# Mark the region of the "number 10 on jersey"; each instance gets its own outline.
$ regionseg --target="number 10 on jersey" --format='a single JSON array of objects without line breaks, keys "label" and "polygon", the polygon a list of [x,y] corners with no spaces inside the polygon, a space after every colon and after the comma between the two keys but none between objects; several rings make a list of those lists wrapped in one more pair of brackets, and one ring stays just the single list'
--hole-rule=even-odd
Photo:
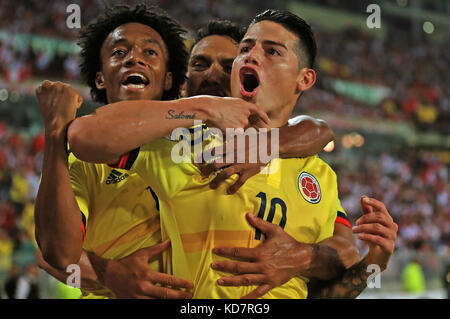
[{"label": "number 10 on jersey", "polygon": [[[272,222],[274,218],[277,205],[281,207],[282,216],[279,225],[283,230],[285,226],[287,218],[287,207],[285,203],[282,199],[278,198],[272,198],[270,201],[270,207],[269,212],[266,219],[268,222]],[[261,198],[261,203],[259,211],[257,217],[263,219],[264,219],[266,210],[267,202],[267,196],[265,192],[260,192],[256,197]],[[256,228],[255,237],[256,240],[261,240],[261,231]]]}]

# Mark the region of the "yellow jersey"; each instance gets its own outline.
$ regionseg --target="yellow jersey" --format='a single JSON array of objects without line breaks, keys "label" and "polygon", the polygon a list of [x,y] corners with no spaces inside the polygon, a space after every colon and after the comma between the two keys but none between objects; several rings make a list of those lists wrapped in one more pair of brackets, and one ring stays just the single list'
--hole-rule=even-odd
[{"label": "yellow jersey", "polygon": [[[274,160],[266,169],[273,171],[269,174],[260,173],[252,177],[233,195],[228,195],[225,190],[238,179],[236,174],[214,190],[210,189],[209,184],[216,174],[206,177],[201,176],[198,165],[191,163],[175,163],[172,159],[172,151],[178,142],[162,137],[127,154],[121,159],[119,168],[131,167],[131,171],[136,172],[152,187],[159,199],[162,240],[170,238],[172,254],[164,254],[165,272],[192,281],[194,285],[194,298],[239,298],[253,291],[257,286],[237,287],[226,287],[217,285],[217,280],[225,274],[211,269],[211,262],[225,259],[212,253],[212,248],[222,246],[256,247],[265,237],[246,222],[245,214],[249,212],[263,219],[278,225],[299,242],[308,243],[317,243],[332,236],[337,213],[343,211],[338,198],[336,175],[328,165],[316,156],[302,158]],[[262,298],[307,298],[307,278],[296,277],[269,292]]]},{"label": "yellow jersey", "polygon": [[[142,248],[153,246],[161,241],[159,216],[157,198],[149,186],[136,174],[125,170],[115,169],[103,164],[91,164],[79,160],[70,152],[69,157],[69,169],[71,182],[75,197],[82,214],[86,234],[83,248],[88,251],[93,252],[97,255],[107,259],[121,259]],[[114,293],[102,287],[92,290],[82,289],[82,298],[114,298]],[[148,264],[152,270],[162,272],[162,257]]]}]

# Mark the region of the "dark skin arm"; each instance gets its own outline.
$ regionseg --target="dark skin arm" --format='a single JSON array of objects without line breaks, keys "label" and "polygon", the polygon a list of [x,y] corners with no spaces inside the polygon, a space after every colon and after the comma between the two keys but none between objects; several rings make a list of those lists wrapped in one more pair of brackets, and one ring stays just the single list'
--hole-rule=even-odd
[{"label": "dark skin arm", "polygon": [[371,273],[367,271],[368,264],[365,258],[356,263],[344,272],[337,278],[329,281],[311,280],[308,286],[308,299],[320,299],[324,298],[341,299],[355,299],[367,286],[367,280]]},{"label": "dark skin arm", "polygon": [[[83,250],[81,257],[77,264],[80,268],[81,280],[81,288],[92,289],[99,285],[97,274],[93,270],[90,262],[87,256],[86,251]],[[40,249],[38,249],[36,253],[36,260],[39,267],[47,272],[48,274],[62,282],[63,284],[67,284],[67,279],[71,274],[53,267],[43,259]]]},{"label": "dark skin arm", "polygon": [[335,228],[333,236],[317,244],[310,245],[315,249],[308,268],[304,271],[300,271],[300,275],[310,278],[321,278],[323,281],[337,277],[345,269],[349,267],[359,260],[360,256],[356,244],[351,228],[348,227],[340,223],[335,223]]},{"label": "dark skin arm", "polygon": [[361,209],[363,216],[356,221],[357,226],[353,228],[353,232],[359,236],[357,237],[369,245],[369,251],[363,259],[356,263],[346,270],[340,276],[329,281],[324,281],[312,280],[308,286],[309,293],[307,298],[356,298],[367,286],[367,279],[373,273],[368,271],[368,266],[374,264],[379,266],[381,272],[386,269],[395,247],[395,243],[398,227],[382,202],[364,196],[361,199]]},{"label": "dark skin arm", "polygon": [[320,153],[326,145],[334,139],[334,134],[332,130],[325,121],[305,115],[301,115],[294,118],[289,121],[289,125],[284,127],[280,128],[280,158],[308,157]]},{"label": "dark skin arm", "polygon": [[[98,256],[91,252],[83,251],[80,260],[77,264],[80,268],[81,282],[81,288],[90,289],[96,289],[105,287],[111,290],[117,298],[125,299],[129,298],[136,299],[161,298],[182,298],[180,299],[192,298],[192,292],[178,290],[181,288],[189,290],[193,288],[192,283],[186,280],[151,270],[148,266],[148,262],[159,255],[170,246],[170,242],[168,241],[150,247],[141,249],[128,256],[118,260],[109,260]],[[38,266],[63,283],[67,285],[67,278],[71,274],[57,269],[46,263],[39,249],[36,258],[37,258]],[[156,286],[158,283],[161,287]]]},{"label": "dark skin arm", "polygon": [[192,293],[188,291],[183,291],[178,289],[185,289],[189,290],[193,288],[193,284],[189,281],[166,274],[157,272],[148,267],[148,263],[170,246],[170,240],[164,242],[147,248],[143,248],[119,260],[110,260],[104,259],[90,252],[87,254],[100,283],[111,290],[117,298],[124,299],[151,299],[155,298],[164,299],[188,299],[192,298]]},{"label": "dark skin arm", "polygon": [[75,118],[76,112],[82,102],[81,96],[69,86],[60,82],[54,83],[45,80],[36,91],[45,125],[45,144],[43,161],[42,176],[35,204],[35,230],[36,240],[45,260],[58,270],[65,271],[67,265],[77,263],[80,259],[83,239],[81,214],[72,189],[69,175],[65,136],[68,124]]},{"label": "dark skin arm", "polygon": [[[165,288],[154,287],[153,283],[165,284],[161,280],[173,283],[173,288],[187,288],[193,285],[181,279],[150,271],[144,262],[146,255],[149,259],[159,252],[168,247],[168,243],[157,245],[135,253],[118,261],[112,261],[94,256],[89,256],[82,250],[83,238],[81,214],[73,192],[69,173],[65,138],[67,126],[74,118],[82,100],[80,95],[66,83],[44,81],[36,92],[45,122],[45,132],[46,136],[42,177],[35,207],[36,237],[40,250],[37,257],[41,267],[58,279],[65,283],[70,273],[65,272],[69,264],[79,264],[81,273],[81,285],[87,288],[99,284],[107,287],[119,296],[146,297],[162,297],[166,296],[172,298],[189,296],[183,292]],[[113,270],[116,276],[107,276]],[[146,286],[144,290],[139,290],[139,286]],[[129,279],[136,271],[138,274]],[[120,285],[115,283],[122,280]],[[141,258],[134,258],[137,254]]]},{"label": "dark skin arm", "polygon": [[334,236],[317,244],[306,244],[300,243],[290,236],[279,226],[247,214],[247,219],[250,224],[266,235],[264,242],[254,248],[223,247],[214,249],[213,252],[221,256],[236,259],[240,261],[220,261],[212,263],[212,268],[218,270],[235,274],[234,276],[220,278],[218,284],[228,286],[260,285],[260,286],[248,295],[243,297],[251,299],[261,297],[272,289],[283,284],[292,278],[299,275],[311,278],[318,278],[325,280],[338,276],[347,267],[359,260],[359,254],[350,228],[341,224],[337,224]]},{"label": "dark skin arm", "polygon": [[[79,262],[76,264],[80,267],[81,281],[81,288],[92,289],[97,288],[99,284],[98,278],[96,274],[93,270],[87,255],[86,251],[83,250]],[[67,285],[67,278],[71,274],[53,267],[45,261],[39,248],[36,254],[36,258],[38,266],[52,276],[61,282]]]}]

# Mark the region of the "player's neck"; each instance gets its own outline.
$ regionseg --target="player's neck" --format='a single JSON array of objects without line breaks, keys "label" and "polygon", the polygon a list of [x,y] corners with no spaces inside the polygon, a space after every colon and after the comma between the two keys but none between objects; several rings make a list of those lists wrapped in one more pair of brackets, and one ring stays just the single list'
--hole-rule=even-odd
[{"label": "player's neck", "polygon": [[292,114],[292,111],[295,106],[295,105],[291,106],[287,106],[280,109],[282,110],[273,111],[268,113],[268,116],[270,120],[270,128],[280,128],[286,125],[287,125],[289,119]]}]

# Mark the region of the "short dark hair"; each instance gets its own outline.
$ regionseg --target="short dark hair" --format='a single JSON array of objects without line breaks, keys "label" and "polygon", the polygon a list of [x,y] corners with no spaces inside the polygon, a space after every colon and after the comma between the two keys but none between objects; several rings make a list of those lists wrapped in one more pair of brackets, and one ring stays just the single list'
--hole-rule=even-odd
[{"label": "short dark hair", "polygon": [[186,31],[180,24],[159,7],[141,4],[132,7],[121,5],[106,8],[104,13],[98,17],[96,21],[88,25],[80,31],[79,44],[82,50],[81,55],[81,76],[91,90],[91,95],[93,100],[101,103],[107,103],[106,93],[105,90],[98,90],[95,83],[96,73],[101,70],[102,64],[100,52],[105,39],[115,29],[123,24],[135,22],[149,26],[159,33],[167,48],[168,52],[168,58],[167,65],[168,71],[172,73],[172,88],[164,93],[162,99],[167,100],[178,98],[180,94],[180,87],[184,83],[187,67],[188,53],[184,41],[184,35]]},{"label": "short dark hair", "polygon": [[214,35],[225,36],[230,37],[235,43],[239,44],[246,32],[246,28],[236,23],[226,20],[210,20],[207,25],[201,28],[197,31],[197,35],[194,43],[191,48],[191,49],[201,40],[206,37]]},{"label": "short dark hair", "polygon": [[305,63],[307,67],[312,68],[314,67],[315,59],[317,52],[317,46],[313,32],[309,24],[304,20],[291,12],[284,10],[277,10],[269,9],[259,14],[250,23],[253,24],[266,20],[275,22],[281,25],[294,34],[299,38],[299,54],[297,54],[299,62],[299,68],[300,66],[300,59],[302,56],[306,59]]}]

